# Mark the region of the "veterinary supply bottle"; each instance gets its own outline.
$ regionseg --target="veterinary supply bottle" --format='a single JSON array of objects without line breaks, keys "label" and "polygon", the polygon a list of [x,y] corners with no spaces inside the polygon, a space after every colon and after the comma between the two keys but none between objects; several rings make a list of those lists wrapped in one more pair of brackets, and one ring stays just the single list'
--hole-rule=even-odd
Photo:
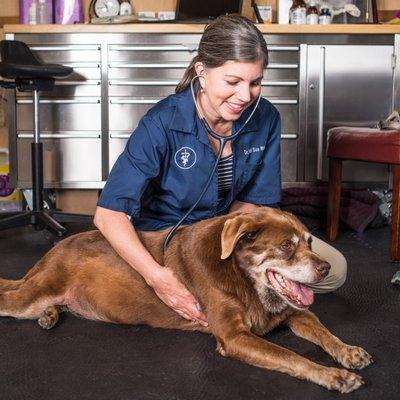
[{"label": "veterinary supply bottle", "polygon": [[307,13],[306,20],[307,24],[317,24],[319,23],[319,19],[318,10],[316,6],[316,2],[312,0],[311,0],[307,9]]},{"label": "veterinary supply bottle", "polygon": [[293,0],[292,6],[289,11],[290,15],[290,23],[293,24],[306,24],[306,5],[304,1],[302,0]]},{"label": "veterinary supply bottle", "polygon": [[132,15],[132,7],[129,0],[123,0],[120,5],[120,12],[119,10],[120,15]]},{"label": "veterinary supply bottle", "polygon": [[37,22],[40,24],[45,24],[49,23],[48,18],[48,10],[46,2],[46,0],[39,0],[37,8]]},{"label": "veterinary supply bottle", "polygon": [[332,20],[332,18],[330,10],[328,7],[325,7],[321,6],[321,8],[319,16],[319,24],[331,24]]},{"label": "veterinary supply bottle", "polygon": [[35,0],[33,1],[32,1],[29,7],[29,10],[28,23],[33,25],[37,24],[37,4],[36,0]]}]

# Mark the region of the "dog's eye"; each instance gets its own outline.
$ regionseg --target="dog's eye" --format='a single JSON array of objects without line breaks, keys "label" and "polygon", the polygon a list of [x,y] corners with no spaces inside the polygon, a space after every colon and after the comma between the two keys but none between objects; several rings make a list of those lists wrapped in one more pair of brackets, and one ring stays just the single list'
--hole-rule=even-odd
[{"label": "dog's eye", "polygon": [[246,239],[253,240],[256,238],[257,234],[257,232],[255,231],[253,232],[247,232],[244,236]]},{"label": "dog's eye", "polygon": [[293,242],[290,240],[286,240],[281,243],[281,248],[284,250],[290,250],[293,246]]}]

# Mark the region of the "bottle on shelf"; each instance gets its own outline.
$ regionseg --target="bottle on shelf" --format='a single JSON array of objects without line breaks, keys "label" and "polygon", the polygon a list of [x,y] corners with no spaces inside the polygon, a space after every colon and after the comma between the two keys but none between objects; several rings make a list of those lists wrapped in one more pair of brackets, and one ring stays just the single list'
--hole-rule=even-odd
[{"label": "bottle on shelf", "polygon": [[28,23],[33,25],[37,24],[37,14],[38,4],[36,0],[33,0],[30,5],[29,7],[28,18]]},{"label": "bottle on shelf", "polygon": [[328,6],[326,5],[321,5],[319,16],[319,24],[331,24],[332,20],[332,17],[331,12]]},{"label": "bottle on shelf", "polygon": [[289,20],[290,24],[306,24],[306,5],[304,1],[305,0],[293,0],[292,6],[291,7],[289,11]]},{"label": "bottle on shelf", "polygon": [[37,23],[40,24],[45,24],[49,23],[48,18],[48,9],[46,0],[38,0],[37,11]]},{"label": "bottle on shelf", "polygon": [[319,18],[318,11],[315,0],[310,0],[309,4],[308,4],[306,20],[307,24],[318,24],[319,22]]}]

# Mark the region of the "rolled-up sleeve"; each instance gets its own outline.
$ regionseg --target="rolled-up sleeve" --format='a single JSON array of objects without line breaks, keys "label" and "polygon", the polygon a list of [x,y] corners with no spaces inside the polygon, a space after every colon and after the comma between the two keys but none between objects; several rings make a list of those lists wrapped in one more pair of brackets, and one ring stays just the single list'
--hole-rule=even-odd
[{"label": "rolled-up sleeve", "polygon": [[281,198],[281,171],[280,150],[281,128],[281,122],[279,112],[277,112],[272,119],[261,165],[255,172],[253,176],[242,190],[236,197],[239,201],[251,203],[259,205],[270,205],[279,202]]},{"label": "rolled-up sleeve", "polygon": [[140,212],[141,197],[148,186],[150,181],[155,178],[160,174],[161,165],[166,151],[167,145],[165,133],[162,128],[157,125],[154,120],[148,117],[143,117],[138,126],[129,139],[125,148],[115,163],[111,171],[97,204],[102,207],[116,211],[120,211],[135,218]]}]

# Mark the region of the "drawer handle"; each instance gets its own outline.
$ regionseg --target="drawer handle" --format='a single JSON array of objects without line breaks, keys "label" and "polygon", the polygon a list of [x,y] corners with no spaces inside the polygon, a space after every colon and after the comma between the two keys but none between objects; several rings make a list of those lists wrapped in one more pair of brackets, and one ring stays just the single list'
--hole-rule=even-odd
[{"label": "drawer handle", "polygon": [[59,46],[55,45],[41,46],[37,46],[33,45],[35,46],[30,46],[30,49],[34,51],[73,51],[77,50],[81,51],[90,50],[97,50],[97,51],[101,50],[101,46],[99,45],[61,45]]},{"label": "drawer handle", "polygon": [[278,105],[294,105],[298,104],[298,100],[296,99],[267,99],[271,102],[270,103]]},{"label": "drawer handle", "polygon": [[[100,104],[100,99],[47,99],[41,99],[40,102],[42,104]],[[19,104],[31,104],[34,102],[30,99],[18,99],[17,102]]]},{"label": "drawer handle", "polygon": [[275,46],[271,45],[273,46],[267,46],[268,51],[298,51],[300,50],[299,46]]},{"label": "drawer handle", "polygon": [[112,80],[108,82],[110,86],[174,86],[178,84],[179,82],[178,80],[170,81],[164,80],[166,81],[130,81],[116,80]]},{"label": "drawer handle", "polygon": [[[70,134],[48,133],[41,133],[41,138],[50,139],[66,139],[71,138],[86,139],[99,138],[102,136],[99,134],[87,134],[89,133],[80,134],[74,133],[75,134]],[[34,137],[34,133],[19,133],[18,131],[17,136],[19,138],[29,138],[29,139]]]},{"label": "drawer handle", "polygon": [[288,86],[292,87],[294,86],[298,86],[298,81],[262,81],[262,86],[284,86],[284,87]]},{"label": "drawer handle", "polygon": [[161,99],[110,99],[109,102],[111,104],[154,104],[158,103]]},{"label": "drawer handle", "polygon": [[56,80],[55,83],[56,86],[70,86],[89,85],[96,85],[96,86],[100,85],[101,82],[97,80],[77,81],[72,81]]},{"label": "drawer handle", "polygon": [[325,92],[324,94],[325,86],[325,66],[326,52],[326,48],[322,46],[320,49],[320,59],[319,82],[319,86],[318,117],[318,125],[317,134],[318,138],[317,157],[317,179],[321,181],[323,174],[323,152],[324,120],[324,100]]},{"label": "drawer handle", "polygon": [[77,62],[79,63],[63,63],[64,66],[68,66],[74,68],[100,68],[100,64],[98,63],[87,63],[83,62],[81,63]]},{"label": "drawer handle", "polygon": [[129,139],[129,138],[131,135],[131,133],[121,133],[115,134],[117,133],[112,133],[111,135],[110,133],[110,138],[113,139]]},{"label": "drawer handle", "polygon": [[267,69],[298,69],[299,67],[299,65],[297,64],[284,64],[276,63],[272,63],[267,66]]},{"label": "drawer handle", "polygon": [[285,134],[281,134],[281,137],[282,139],[286,139],[293,140],[298,138],[298,134],[296,133],[287,133]]},{"label": "drawer handle", "polygon": [[139,68],[143,69],[144,68],[149,69],[170,68],[185,68],[190,64],[188,63],[110,63],[108,64],[109,68]]},{"label": "drawer handle", "polygon": [[110,45],[109,48],[110,51],[186,51],[193,52],[198,50],[198,44],[188,45],[181,44],[177,45],[134,45],[130,46],[116,45]]}]

